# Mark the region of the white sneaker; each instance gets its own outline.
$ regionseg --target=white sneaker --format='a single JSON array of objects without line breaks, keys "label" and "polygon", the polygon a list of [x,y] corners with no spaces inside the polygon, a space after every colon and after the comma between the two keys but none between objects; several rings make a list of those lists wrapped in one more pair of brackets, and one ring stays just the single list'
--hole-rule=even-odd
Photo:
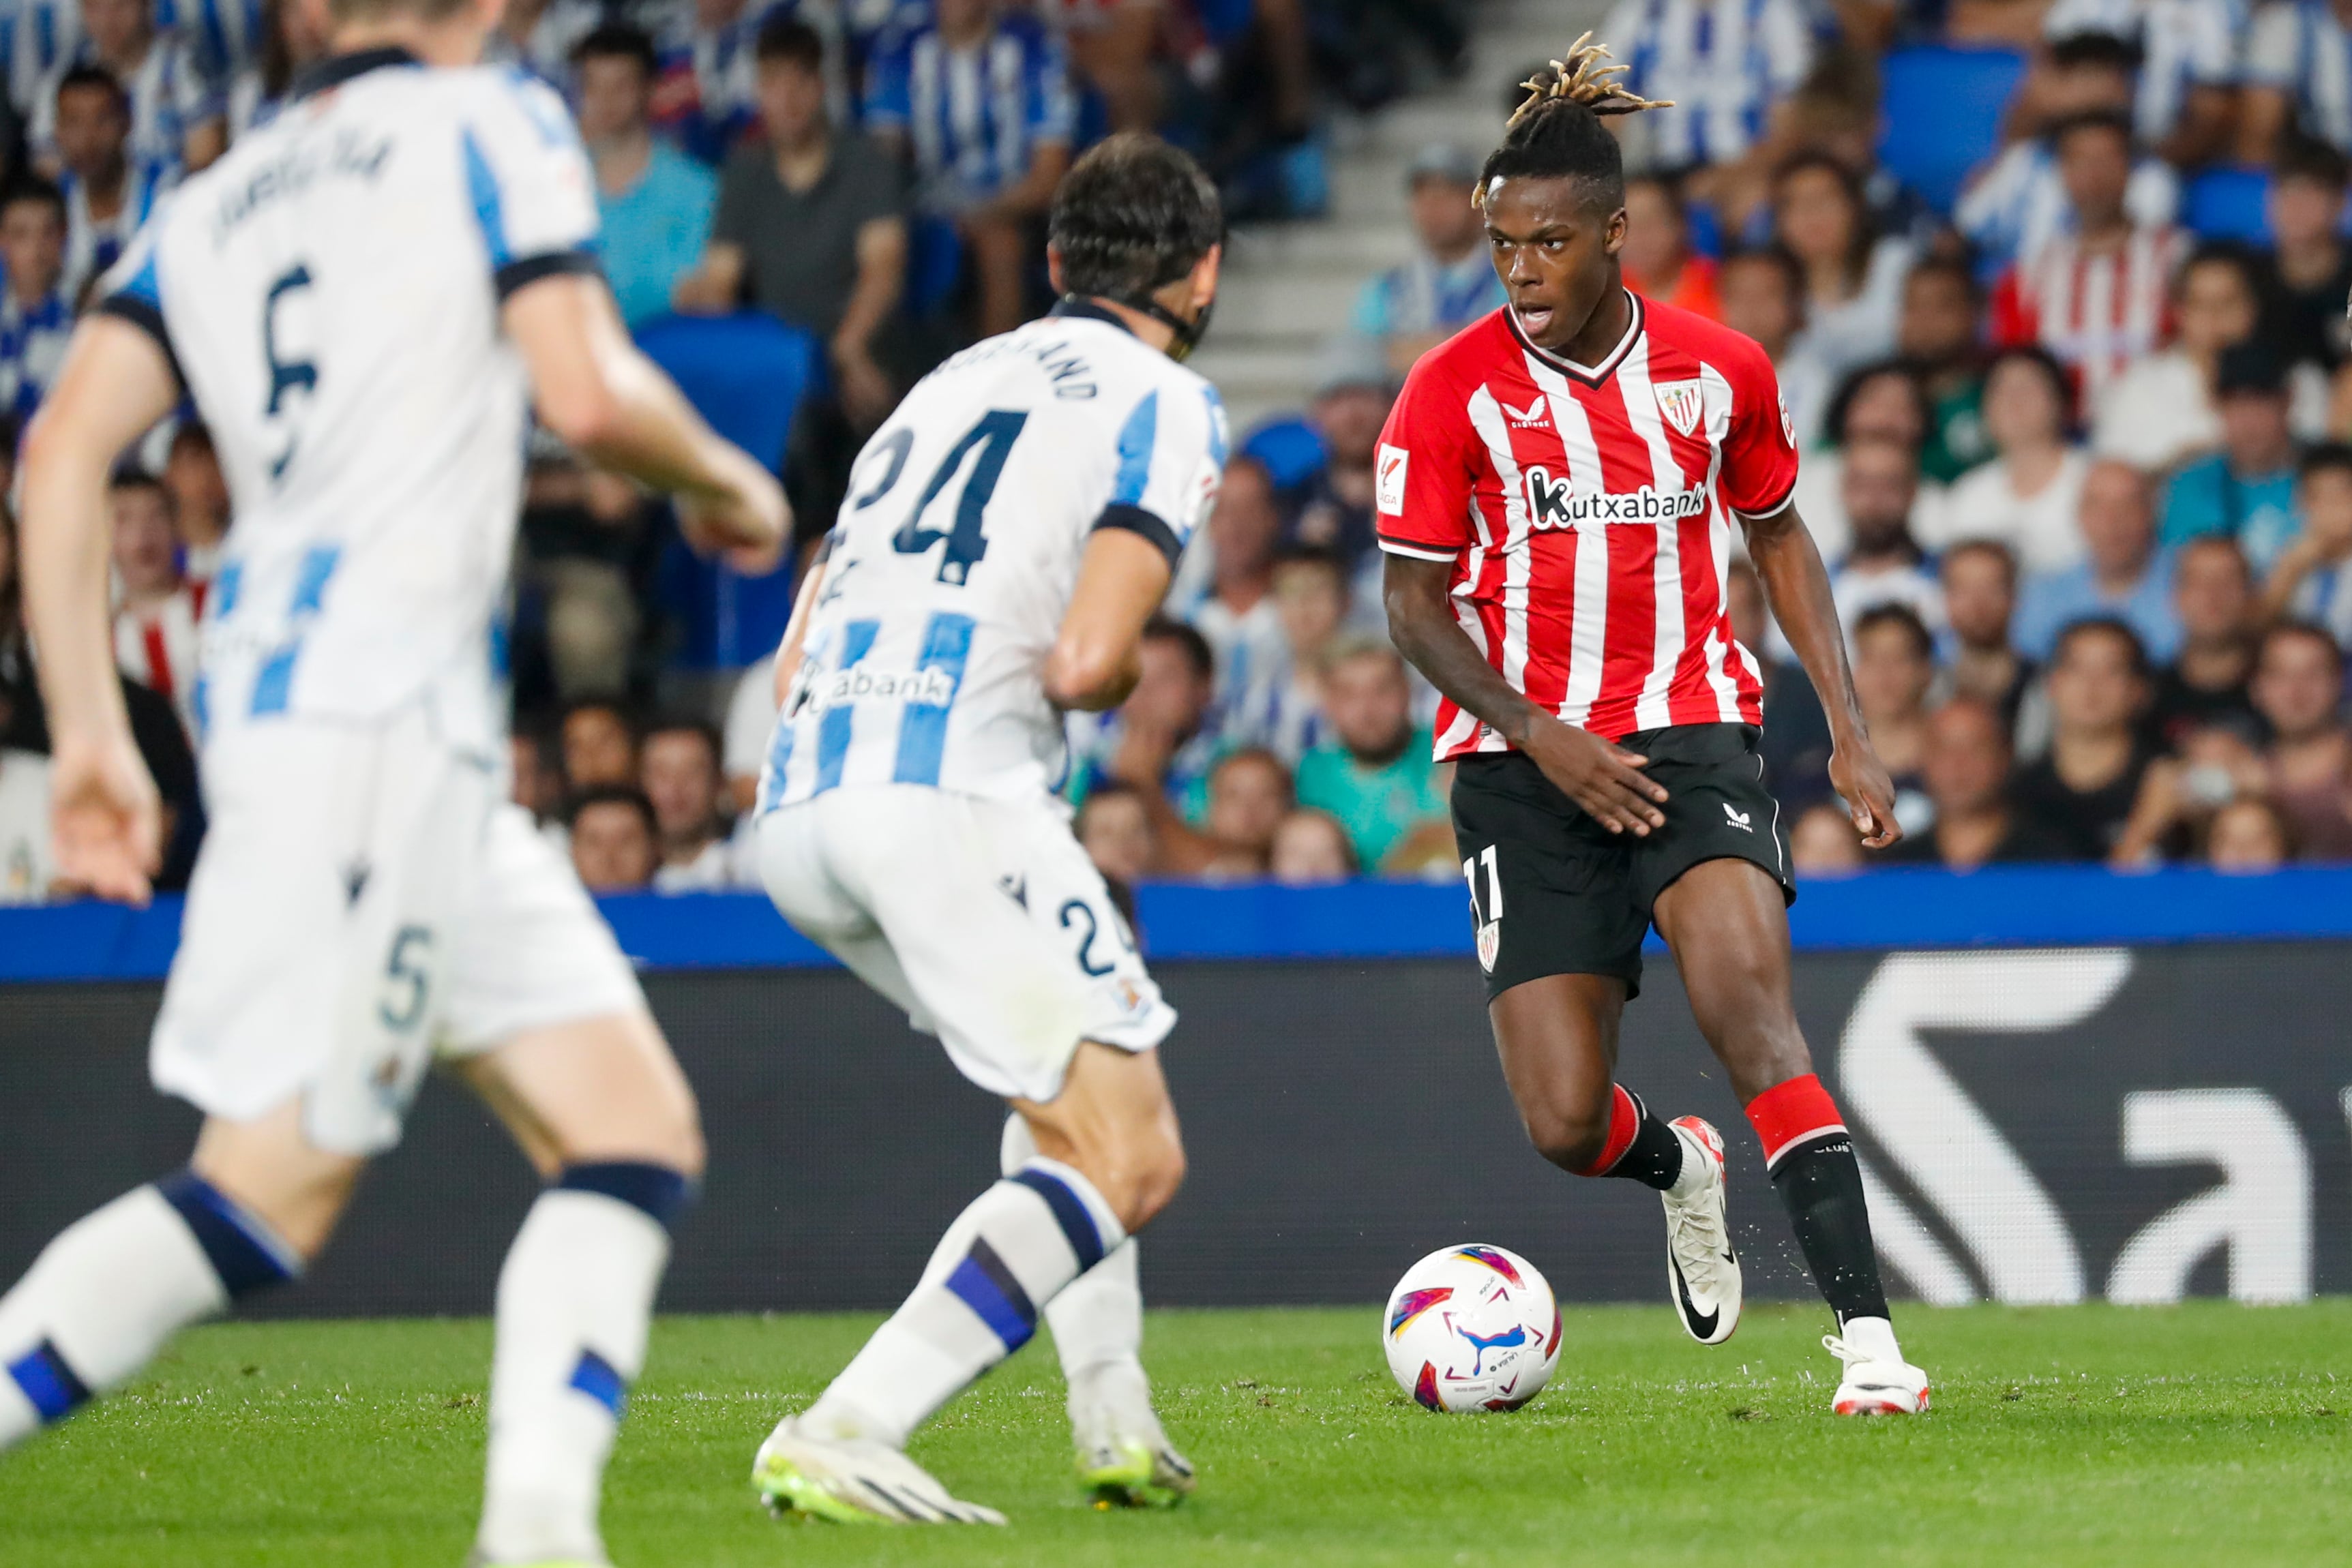
[{"label": "white sneaker", "polygon": [[1742,1273],[1728,1235],[1724,1147],[1719,1133],[1706,1121],[1695,1116],[1677,1119],[1671,1125],[1684,1144],[1686,1161],[1699,1160],[1706,1179],[1685,1197],[1662,1193],[1668,1229],[1670,1296],[1684,1328],[1700,1344],[1718,1344],[1730,1338],[1738,1326],[1743,1301]]},{"label": "white sneaker", "polygon": [[1911,1415],[1929,1410],[1930,1389],[1926,1373],[1904,1360],[1886,1319],[1855,1318],[1843,1325],[1844,1336],[1824,1335],[1822,1346],[1843,1364],[1843,1377],[1832,1401],[1832,1413],[1843,1416]]},{"label": "white sneaker", "polygon": [[756,1456],[752,1479],[764,1503],[780,1517],[795,1514],[842,1523],[957,1523],[1004,1525],[1005,1517],[992,1509],[958,1500],[899,1450],[873,1440],[820,1437],[803,1430],[795,1418],[788,1417],[779,1424]]}]

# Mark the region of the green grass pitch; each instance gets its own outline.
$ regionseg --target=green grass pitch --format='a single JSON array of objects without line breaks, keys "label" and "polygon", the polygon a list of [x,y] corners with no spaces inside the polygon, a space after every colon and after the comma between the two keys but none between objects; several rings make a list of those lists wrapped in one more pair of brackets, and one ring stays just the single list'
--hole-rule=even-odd
[{"label": "green grass pitch", "polygon": [[[1071,1482],[1057,1367],[1042,1343],[1000,1369],[917,1438],[913,1452],[961,1493],[1006,1511],[1011,1530],[880,1531],[776,1524],[755,1507],[746,1480],[751,1451],[777,1415],[803,1405],[871,1327],[868,1317],[664,1320],[611,1471],[605,1530],[620,1568],[855,1563],[1057,1564],[1690,1563],[2307,1563],[2345,1561],[2352,1536],[2352,1301],[2291,1309],[1908,1310],[1906,1347],[1935,1377],[1935,1412],[1921,1420],[1860,1423],[1830,1417],[1820,1311],[1757,1307],[1729,1345],[1704,1351],[1683,1340],[1664,1306],[1573,1311],[1559,1376],[1534,1406],[1511,1416],[1437,1416],[1403,1400],[1378,1360],[1374,1310],[1155,1313],[1146,1346],[1169,1426],[1202,1469],[1201,1494],[1175,1512],[1108,1514],[1087,1508]],[[458,1564],[467,1550],[479,1478],[488,1331],[479,1321],[218,1326],[188,1334],[132,1391],[0,1462],[0,1562],[11,1568]]]}]

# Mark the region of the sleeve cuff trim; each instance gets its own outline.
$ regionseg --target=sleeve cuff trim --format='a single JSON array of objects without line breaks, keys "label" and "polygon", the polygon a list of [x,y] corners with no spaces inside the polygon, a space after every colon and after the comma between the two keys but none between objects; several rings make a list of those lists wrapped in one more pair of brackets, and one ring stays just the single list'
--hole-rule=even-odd
[{"label": "sleeve cuff trim", "polygon": [[1172,574],[1181,555],[1182,545],[1173,528],[1156,514],[1139,507],[1122,503],[1115,503],[1106,507],[1096,521],[1091,531],[1111,528],[1135,533],[1158,549],[1166,559]]},{"label": "sleeve cuff trim", "polygon": [[494,277],[497,296],[501,304],[520,289],[545,277],[562,276],[603,276],[601,266],[594,254],[584,248],[537,255],[508,262],[495,270]]},{"label": "sleeve cuff trim", "polygon": [[184,394],[187,390],[187,382],[171,340],[162,311],[152,302],[131,294],[117,293],[100,299],[93,308],[95,312],[121,319],[145,331],[154,341],[164,356],[175,383]]},{"label": "sleeve cuff trim", "polygon": [[1378,538],[1379,548],[1386,553],[1436,562],[1453,563],[1459,559],[1459,550],[1441,550],[1426,545],[1398,540],[1384,535]]}]

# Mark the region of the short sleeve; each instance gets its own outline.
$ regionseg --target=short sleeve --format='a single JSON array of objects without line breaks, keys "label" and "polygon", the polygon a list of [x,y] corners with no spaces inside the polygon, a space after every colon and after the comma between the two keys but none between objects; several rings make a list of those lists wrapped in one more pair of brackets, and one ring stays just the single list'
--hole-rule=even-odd
[{"label": "short sleeve", "polygon": [[1794,423],[1771,364],[1762,350],[1750,344],[1738,361],[1723,368],[1733,396],[1728,430],[1723,446],[1719,489],[1726,506],[1745,520],[1770,517],[1788,505],[1794,490],[1799,464]]},{"label": "short sleeve", "polygon": [[1780,0],[1766,10],[1761,21],[1765,78],[1775,97],[1796,91],[1811,68],[1814,53],[1814,38],[1809,20],[1797,0]]},{"label": "short sleeve", "polygon": [[730,155],[721,172],[709,234],[711,242],[748,246],[751,237],[755,183],[760,172],[756,162],[766,155],[756,149],[746,147]]},{"label": "short sleeve", "polygon": [[1145,392],[1124,415],[1116,436],[1117,460],[1110,496],[1093,527],[1120,528],[1138,533],[1160,548],[1173,570],[1186,545],[1206,517],[1218,494],[1229,447],[1225,413],[1215,389],[1204,382],[1192,386],[1168,382]]},{"label": "short sleeve", "polygon": [[855,172],[854,198],[857,204],[856,218],[860,225],[877,220],[905,217],[907,205],[904,173],[898,162],[862,137],[856,143],[856,156],[847,166]]},{"label": "short sleeve", "polygon": [[2252,85],[2276,88],[2290,88],[2300,76],[2300,18],[2292,5],[2273,3],[2262,7],[2250,26],[2245,52],[2244,78]]},{"label": "short sleeve", "polygon": [[1432,560],[1451,561],[1475,542],[1469,516],[1475,481],[1469,411],[1458,388],[1432,368],[1438,356],[1424,356],[1409,376],[1382,431],[1375,455],[1375,524],[1381,548],[1389,553]]},{"label": "short sleeve", "polygon": [[497,87],[460,128],[464,179],[500,301],[530,283],[554,274],[595,274],[599,224],[594,184],[584,150],[562,99],[543,83],[512,72],[496,77]]},{"label": "short sleeve", "polygon": [[113,267],[103,276],[97,288],[94,312],[115,317],[148,333],[162,350],[178,384],[184,390],[187,384],[173,340],[166,316],[158,262],[159,227],[167,208],[166,201],[159,201],[148,223],[141,227]]}]

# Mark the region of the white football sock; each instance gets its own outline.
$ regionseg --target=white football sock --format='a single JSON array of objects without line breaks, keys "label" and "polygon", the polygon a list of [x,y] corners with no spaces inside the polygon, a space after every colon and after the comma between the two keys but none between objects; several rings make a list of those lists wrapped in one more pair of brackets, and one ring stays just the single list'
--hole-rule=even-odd
[{"label": "white football sock", "polygon": [[526,1218],[502,1269],[498,1291],[486,1498],[477,1545],[481,1559],[491,1563],[604,1559],[597,1521],[602,1476],[614,1442],[628,1385],[642,1371],[654,1299],[670,1250],[666,1220],[645,1205],[599,1190],[559,1186],[542,1194]]},{"label": "white football sock", "polygon": [[[1139,1354],[1143,1328],[1139,1270],[1139,1239],[1131,1238],[1055,1296],[1044,1311],[1067,1384],[1068,1409],[1074,1429],[1082,1443],[1106,1437],[1134,1437],[1154,1439],[1160,1436]],[[1003,1169],[1009,1177],[1038,1152],[1026,1121],[1016,1113],[1008,1118],[1002,1144]]]},{"label": "white football sock", "polygon": [[186,1172],[163,1184],[140,1186],[61,1231],[0,1306],[0,1449],[133,1378],[177,1330],[225,1310],[235,1294],[292,1276],[299,1268],[292,1254],[257,1221]]},{"label": "white football sock", "polygon": [[915,1291],[801,1419],[801,1426],[820,1437],[867,1438],[901,1448],[914,1428],[968,1384],[1032,1338],[1040,1310],[1126,1237],[1091,1182],[1072,1167],[1034,1156],[975,1200],[948,1229]]},{"label": "white football sock", "polygon": [[1845,1321],[1841,1326],[1839,1337],[1851,1348],[1864,1353],[1873,1361],[1906,1364],[1888,1318],[1856,1316]]}]

